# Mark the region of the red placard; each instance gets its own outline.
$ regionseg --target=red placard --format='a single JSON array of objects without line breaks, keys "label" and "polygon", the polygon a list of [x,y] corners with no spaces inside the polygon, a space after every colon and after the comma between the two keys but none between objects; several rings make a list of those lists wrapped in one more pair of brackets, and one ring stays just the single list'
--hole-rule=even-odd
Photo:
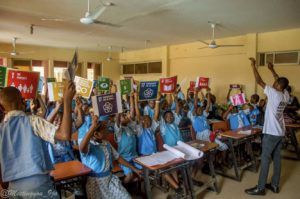
[{"label": "red placard", "polygon": [[32,72],[13,70],[8,70],[7,81],[7,86],[11,86],[15,87],[19,89],[21,93],[23,98],[28,99],[32,99],[36,98],[37,90],[38,90],[39,76],[39,72]]},{"label": "red placard", "polygon": [[208,88],[209,86],[209,78],[203,77],[198,77],[196,81],[195,89],[196,88]]},{"label": "red placard", "polygon": [[177,76],[173,76],[175,77],[165,78],[160,78],[160,92],[163,93],[174,93],[176,89],[177,81]]},{"label": "red placard", "polygon": [[195,88],[196,82],[194,81],[190,81],[189,93],[190,92],[195,92]]}]

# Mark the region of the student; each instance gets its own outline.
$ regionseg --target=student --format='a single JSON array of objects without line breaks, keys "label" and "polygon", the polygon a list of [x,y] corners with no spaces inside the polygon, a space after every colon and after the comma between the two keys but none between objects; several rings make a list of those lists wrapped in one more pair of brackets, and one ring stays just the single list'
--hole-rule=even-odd
[{"label": "student", "polygon": [[[272,73],[275,80],[273,86],[266,85],[257,70],[256,66],[256,62],[254,58],[250,58],[251,64],[255,78],[257,84],[259,85],[264,89],[264,93],[267,95],[268,99],[265,115],[265,121],[263,129],[263,134],[261,162],[261,168],[259,176],[258,185],[252,188],[244,190],[246,193],[252,195],[265,195],[265,188],[269,189],[275,193],[279,193],[279,187],[281,171],[281,155],[280,155],[282,144],[282,140],[285,134],[285,128],[283,114],[284,109],[287,104],[289,100],[289,94],[286,90],[289,83],[288,79],[284,77],[279,77],[275,71],[272,64],[268,62],[268,68]],[[273,175],[271,183],[267,184],[269,168],[271,160],[273,160]]]},{"label": "student", "polygon": [[[209,114],[210,100],[210,96],[212,96],[208,94],[208,100],[207,98],[208,103],[205,108],[205,110],[203,110],[203,108],[197,104],[198,98],[199,89],[196,89],[195,98],[194,109],[192,113],[191,119],[193,128],[197,132],[196,137],[197,141],[198,140],[210,141],[210,133],[211,135],[210,127],[208,123],[207,118]],[[213,141],[219,145],[219,148],[217,148],[221,151],[224,151],[228,149],[228,146],[222,142],[217,138],[216,137]],[[207,92],[209,93],[210,91],[208,88]]]},{"label": "student", "polygon": [[155,101],[153,100],[149,100],[148,103],[144,108],[143,116],[144,115],[149,115],[149,116],[152,120],[154,117],[154,113]]},{"label": "student", "polygon": [[111,173],[112,165],[112,160],[117,160],[120,164],[124,165],[134,171],[137,175],[141,176],[141,171],[137,169],[121,157],[116,150],[112,147],[110,143],[104,140],[103,139],[106,133],[106,127],[103,121],[101,125],[98,122],[98,116],[93,116],[92,124],[88,132],[81,138],[79,138],[79,147],[82,159],[83,164],[87,166],[92,169],[92,171],[87,179],[86,187],[87,193],[87,197],[90,199],[99,199],[97,198],[106,199],[127,199],[132,198],[123,186],[119,178]]},{"label": "student", "polygon": [[185,98],[184,94],[181,90],[181,87],[178,83],[176,86],[177,94],[177,98],[180,100],[185,100]]},{"label": "student", "polygon": [[181,117],[179,114],[180,109],[178,103],[177,96],[175,93],[174,97],[176,106],[176,110],[175,111],[171,111],[169,110],[164,113],[163,118],[161,118],[160,125],[160,132],[164,143],[170,146],[174,146],[178,144],[177,143],[178,141],[182,141],[182,137],[178,126],[180,122],[181,118]]},{"label": "student", "polygon": [[[136,123],[133,121],[134,117],[134,112],[133,97],[131,94],[130,99],[130,113],[126,112],[119,114],[116,115],[116,121],[114,129],[115,135],[115,139],[118,144],[118,151],[121,157],[139,169],[143,168],[142,167],[134,162],[133,163],[133,159],[137,157],[137,150],[136,129]],[[124,183],[128,183],[137,180],[137,176],[133,173],[132,169],[123,165],[121,165],[121,167],[125,175]]]},{"label": "student", "polygon": [[234,106],[230,105],[227,111],[224,113],[223,118],[225,120],[229,119],[230,125],[230,129],[233,130],[244,127],[250,125],[249,120],[248,120],[246,115],[243,111],[239,111],[238,108],[238,106]]},{"label": "student", "polygon": [[[48,149],[51,160],[51,161],[53,164],[70,161],[75,159],[72,147],[70,141],[58,141],[54,144],[50,143],[46,143],[48,144]],[[47,121],[48,121],[58,127],[62,124],[61,123],[63,117],[62,102],[58,101],[57,100],[55,109],[51,112],[47,119]]]},{"label": "student", "polygon": [[[4,88],[0,93],[0,104],[4,107],[6,115],[4,121],[0,125],[0,157],[1,171],[2,173],[0,181],[9,183],[9,189],[14,191],[15,194],[28,193],[40,193],[47,198],[51,196],[58,199],[58,196],[53,188],[53,184],[48,174],[53,168],[47,150],[45,141],[53,143],[57,140],[70,140],[71,136],[71,102],[75,92],[75,87],[72,82],[68,82],[64,89],[64,115],[62,121],[62,125],[58,128],[54,125],[39,117],[31,115],[32,116],[27,116],[24,112],[24,103],[20,92],[17,88],[11,87]],[[36,195],[34,198],[40,198],[40,195]]]},{"label": "student", "polygon": [[292,91],[291,86],[288,86],[286,90],[289,92],[290,99],[284,111],[288,116],[290,118],[296,122],[300,122],[300,117],[297,112],[300,108],[299,102],[297,97],[291,94]]},{"label": "student", "polygon": [[142,117],[140,115],[138,101],[138,95],[135,91],[134,96],[134,105],[136,113],[137,128],[138,148],[138,154],[141,155],[150,155],[158,151],[157,150],[157,149],[155,137],[155,132],[159,125],[158,121],[159,115],[159,100],[156,100],[154,117],[152,120],[149,115],[146,115]]},{"label": "student", "polygon": [[258,124],[258,122],[260,114],[259,107],[258,109],[259,95],[257,94],[253,94],[250,99],[250,103],[248,103],[249,109],[247,110],[245,110],[248,117],[251,125],[253,125],[253,126]]}]

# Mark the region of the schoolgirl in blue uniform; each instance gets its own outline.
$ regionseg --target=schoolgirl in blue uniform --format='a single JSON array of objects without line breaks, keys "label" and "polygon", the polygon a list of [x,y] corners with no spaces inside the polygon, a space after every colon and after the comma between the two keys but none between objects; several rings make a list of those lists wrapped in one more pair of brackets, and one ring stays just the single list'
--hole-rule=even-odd
[{"label": "schoolgirl in blue uniform", "polygon": [[[58,128],[54,125],[39,117],[35,116],[27,116],[23,110],[25,109],[21,94],[19,90],[13,87],[5,87],[0,93],[0,104],[4,107],[6,115],[4,121],[0,125],[0,146],[1,182],[5,182],[9,183],[9,190],[12,190],[16,194],[10,198],[41,198],[41,196],[47,198],[59,198],[56,192],[53,188],[52,182],[48,174],[52,170],[52,166],[45,142],[53,143],[57,140],[70,140],[71,136],[71,103],[72,99],[75,94],[75,87],[72,82],[68,82],[64,90],[64,114],[61,126]],[[39,193],[35,195],[30,195],[27,193]]]}]

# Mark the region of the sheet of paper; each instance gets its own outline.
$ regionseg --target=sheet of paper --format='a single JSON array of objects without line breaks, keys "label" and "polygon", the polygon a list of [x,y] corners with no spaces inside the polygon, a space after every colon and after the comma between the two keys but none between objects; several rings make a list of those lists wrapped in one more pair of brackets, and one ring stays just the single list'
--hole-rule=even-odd
[{"label": "sheet of paper", "polygon": [[172,147],[166,144],[164,144],[163,147],[167,150],[171,152],[177,156],[179,158],[184,158],[185,159],[186,154],[182,152],[179,150],[175,149],[175,147]]},{"label": "sheet of paper", "polygon": [[251,130],[247,130],[243,131],[244,130],[240,131],[239,130],[238,134],[242,134],[249,135],[251,134]]},{"label": "sheet of paper", "polygon": [[144,165],[151,166],[165,164],[177,158],[179,158],[171,152],[169,151],[163,151],[150,155],[151,156],[146,156],[137,158],[137,160],[144,164]]}]

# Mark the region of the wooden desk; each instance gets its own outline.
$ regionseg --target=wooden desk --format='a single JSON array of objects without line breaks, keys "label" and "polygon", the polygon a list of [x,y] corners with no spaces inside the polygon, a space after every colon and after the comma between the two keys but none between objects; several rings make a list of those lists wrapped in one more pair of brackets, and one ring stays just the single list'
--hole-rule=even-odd
[{"label": "wooden desk", "polygon": [[295,150],[296,155],[298,160],[300,160],[300,150],[298,141],[296,135],[296,129],[300,128],[300,124],[296,123],[287,123],[285,124],[286,130],[286,137],[290,138],[291,143],[293,146]]},{"label": "wooden desk", "polygon": [[212,142],[196,140],[194,140],[187,143],[200,150],[204,153],[204,159],[205,157],[208,161],[210,172],[211,179],[208,183],[204,184],[207,185],[202,187],[204,188],[198,189],[197,188],[197,193],[195,193],[195,195],[199,195],[197,194],[203,191],[208,187],[212,185],[212,189],[213,188],[215,192],[219,193],[219,189],[218,188],[216,179],[216,175],[213,162],[215,153],[217,149],[218,145],[218,144]]},{"label": "wooden desk", "polygon": [[61,190],[68,186],[68,185],[77,183],[81,183],[82,189],[84,193],[85,194],[86,194],[85,189],[86,176],[91,172],[91,169],[80,162],[76,160],[67,162],[61,163],[59,163],[54,165],[55,170],[51,171],[50,174],[54,182],[56,188],[60,195],[61,195]]},{"label": "wooden desk", "polygon": [[[192,199],[195,198],[193,191],[193,187],[192,181],[189,170],[189,162],[184,160],[184,159],[179,158],[171,161],[165,164],[151,166],[145,165],[136,159],[133,161],[139,164],[143,167],[143,171],[145,188],[146,195],[148,199],[152,198],[151,194],[150,179],[155,179],[159,178],[162,174],[172,172],[170,171],[179,170],[183,173],[182,174],[183,178],[186,189],[186,192]],[[152,178],[149,176],[150,172],[154,174]]]},{"label": "wooden desk", "polygon": [[[253,172],[257,170],[256,165],[257,165],[255,156],[254,156],[251,143],[251,140],[255,139],[257,136],[261,134],[262,130],[257,128],[252,128],[252,126],[248,126],[248,127],[241,128],[234,130],[230,130],[219,134],[223,137],[228,139],[229,143],[229,151],[230,151],[232,155],[233,163],[235,174],[235,176],[222,172],[216,172],[219,174],[223,176],[231,178],[235,180],[240,181],[241,179],[241,172],[238,170],[242,170],[251,167]],[[235,153],[235,147],[243,143],[245,143],[249,151],[251,159],[249,163],[248,163],[242,167],[238,167],[237,161]],[[242,131],[248,131],[246,130],[251,130],[251,134],[247,135],[248,134],[240,134],[237,132]]]}]

